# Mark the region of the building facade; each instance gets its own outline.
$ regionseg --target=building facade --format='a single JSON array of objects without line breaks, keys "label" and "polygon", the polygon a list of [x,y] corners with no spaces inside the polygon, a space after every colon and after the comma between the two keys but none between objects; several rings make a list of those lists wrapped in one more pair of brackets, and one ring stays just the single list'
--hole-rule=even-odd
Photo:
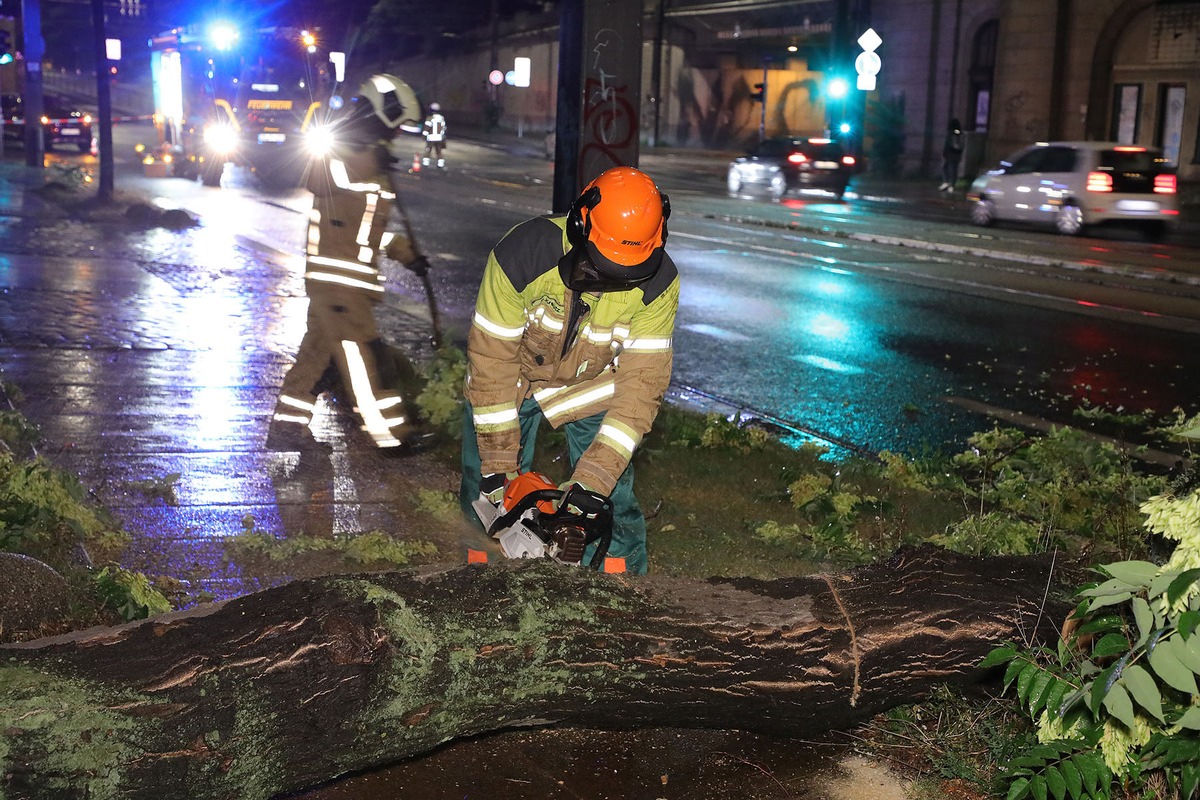
[{"label": "building facade", "polygon": [[[832,133],[845,121],[871,167],[913,176],[934,176],[939,168],[942,135],[950,118],[960,118],[967,133],[965,174],[969,176],[1029,142],[1052,139],[1109,140],[1162,147],[1184,180],[1200,180],[1200,2],[1144,0],[745,0],[741,2],[649,0],[643,20],[639,127],[643,144],[741,151],[763,135]],[[543,14],[521,17],[502,26],[479,52],[440,62],[429,58],[399,59],[393,68],[416,87],[426,101],[438,100],[454,121],[480,122],[490,107],[499,126],[536,138],[554,129],[559,51],[556,12],[550,7]],[[843,75],[854,85],[858,37],[870,27],[878,34],[881,67],[873,91],[853,89],[844,100],[830,96],[831,79]],[[530,86],[492,85],[487,76],[495,64],[510,70],[516,56],[531,58]],[[763,104],[751,99],[758,83],[766,87]]]}]

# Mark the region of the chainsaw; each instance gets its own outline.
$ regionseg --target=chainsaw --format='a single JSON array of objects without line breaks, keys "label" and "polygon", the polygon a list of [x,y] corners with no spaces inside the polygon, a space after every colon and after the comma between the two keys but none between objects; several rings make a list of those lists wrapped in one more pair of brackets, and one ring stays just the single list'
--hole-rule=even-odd
[{"label": "chainsaw", "polygon": [[594,542],[598,544],[588,566],[600,570],[611,542],[613,523],[612,503],[608,497],[586,489],[576,484],[565,491],[559,489],[544,475],[534,472],[521,474],[506,487],[501,505],[497,507],[481,498],[472,504],[490,537],[497,539],[505,556],[512,559],[533,558],[549,558],[563,564],[575,566],[581,565],[587,547]]}]

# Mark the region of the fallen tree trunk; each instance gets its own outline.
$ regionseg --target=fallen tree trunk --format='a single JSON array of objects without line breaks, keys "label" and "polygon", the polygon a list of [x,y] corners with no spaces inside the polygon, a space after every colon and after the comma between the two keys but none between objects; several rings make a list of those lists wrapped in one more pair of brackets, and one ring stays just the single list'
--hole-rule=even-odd
[{"label": "fallen tree trunk", "polygon": [[447,570],[342,576],[300,581],[214,606],[130,625],[0,648],[0,794],[10,797],[265,798],[428,751],[444,741],[509,727],[557,724],[598,728],[655,726],[733,728],[796,736],[853,725],[890,706],[919,699],[938,683],[978,681],[977,663],[992,646],[1062,617],[1041,609],[1050,563],[1042,559],[974,559],[922,548],[842,576],[697,582],[654,577],[625,580],[535,561]]}]

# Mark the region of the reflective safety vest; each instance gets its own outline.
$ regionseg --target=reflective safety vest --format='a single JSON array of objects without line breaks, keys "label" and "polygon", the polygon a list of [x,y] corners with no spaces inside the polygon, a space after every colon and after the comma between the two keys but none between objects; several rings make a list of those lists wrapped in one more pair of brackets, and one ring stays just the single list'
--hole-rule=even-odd
[{"label": "reflective safety vest", "polygon": [[446,135],[446,119],[439,113],[435,113],[426,119],[424,126],[424,136],[427,141],[441,141],[445,139]]},{"label": "reflective safety vest", "polygon": [[386,171],[380,169],[378,154],[368,147],[365,151],[331,156],[323,161],[323,169],[313,169],[307,184],[314,195],[314,205],[310,217],[305,278],[309,283],[357,290],[380,296],[384,293],[383,278],[376,265],[378,254],[392,236],[388,229],[395,196]]}]

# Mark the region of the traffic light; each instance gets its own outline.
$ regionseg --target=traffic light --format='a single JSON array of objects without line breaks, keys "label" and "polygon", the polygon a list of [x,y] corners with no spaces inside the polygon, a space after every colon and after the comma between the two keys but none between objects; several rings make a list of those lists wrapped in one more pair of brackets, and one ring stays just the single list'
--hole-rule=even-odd
[{"label": "traffic light", "polygon": [[13,57],[11,51],[11,44],[10,33],[7,29],[0,28],[0,64],[7,64],[13,62]]},{"label": "traffic light", "polygon": [[750,99],[754,102],[760,102],[765,103],[766,87],[764,83],[756,83],[754,85],[755,91],[750,94]]}]

